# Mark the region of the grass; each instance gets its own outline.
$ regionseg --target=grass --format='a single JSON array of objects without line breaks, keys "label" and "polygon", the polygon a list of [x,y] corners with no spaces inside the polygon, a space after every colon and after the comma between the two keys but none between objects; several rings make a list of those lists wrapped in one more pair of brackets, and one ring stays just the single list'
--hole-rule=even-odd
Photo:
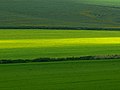
[{"label": "grass", "polygon": [[80,27],[99,28],[120,28],[120,20],[119,22],[120,15],[120,11],[119,6],[120,6],[119,2],[120,2],[119,0],[79,0],[43,0],[45,1],[41,0],[0,0],[0,23],[1,21],[0,27],[27,27],[25,26],[32,27],[39,27],[43,26],[50,27]]},{"label": "grass", "polygon": [[[105,5],[109,6],[113,6],[118,7],[120,6],[120,1],[118,0],[113,0],[115,1],[111,0],[81,0],[83,3],[93,4],[98,5],[102,5],[107,6]],[[77,0],[76,1],[80,2],[80,0]]]},{"label": "grass", "polygon": [[72,56],[76,57],[90,55],[106,55],[119,54],[120,52],[120,32],[118,31],[92,31],[72,30],[0,30],[0,59],[30,59],[44,57],[67,57],[72,57]]},{"label": "grass", "polygon": [[93,60],[95,61],[72,61],[64,62],[38,63],[17,64],[4,64],[0,65],[0,90],[42,90],[84,90],[119,90],[120,88],[119,84],[120,82],[120,60],[111,60],[107,61],[105,60],[97,61]]},{"label": "grass", "polygon": [[86,45],[84,46],[89,45],[103,45],[107,44],[105,45],[114,44],[120,44],[120,39],[119,37],[115,38],[112,37],[108,38],[75,38],[59,39],[31,39],[15,40],[1,40],[0,43],[0,47],[1,49],[8,48],[40,48],[49,47],[47,48],[52,47],[60,47],[73,46],[77,46]]},{"label": "grass", "polygon": [[120,32],[118,31],[105,31],[101,30],[103,31],[99,30],[55,30],[49,29],[51,30],[43,29],[0,29],[0,40],[8,40],[23,39],[57,39],[72,38],[100,38],[107,37],[105,38],[110,37],[120,37]]}]

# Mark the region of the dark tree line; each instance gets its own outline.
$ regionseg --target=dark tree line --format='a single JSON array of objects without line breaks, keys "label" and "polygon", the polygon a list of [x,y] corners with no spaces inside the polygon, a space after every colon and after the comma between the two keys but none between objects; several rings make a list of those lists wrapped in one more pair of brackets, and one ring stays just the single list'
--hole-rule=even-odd
[{"label": "dark tree line", "polygon": [[120,55],[100,55],[96,56],[87,56],[73,57],[59,58],[43,58],[29,59],[22,59],[12,60],[8,59],[10,60],[0,60],[0,64],[4,64],[13,63],[24,63],[37,62],[47,62],[60,61],[69,61],[82,60],[102,60],[107,59],[105,60],[114,59],[120,59]]},{"label": "dark tree line", "polygon": [[55,27],[49,26],[6,26],[4,27],[0,26],[0,29],[51,29],[64,30],[120,30],[120,28],[111,28],[97,27],[72,27],[62,26],[64,27],[60,26],[61,27],[53,26]]}]

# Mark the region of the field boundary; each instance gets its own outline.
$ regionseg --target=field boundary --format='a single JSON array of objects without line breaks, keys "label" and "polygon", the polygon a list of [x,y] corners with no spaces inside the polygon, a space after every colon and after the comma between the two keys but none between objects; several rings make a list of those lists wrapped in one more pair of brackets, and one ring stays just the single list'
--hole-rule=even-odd
[{"label": "field boundary", "polygon": [[119,28],[115,27],[117,28],[107,27],[101,27],[103,28],[99,27],[74,27],[60,26],[61,27],[57,26],[59,27],[55,26],[57,27],[47,26],[49,27],[45,26],[11,26],[1,27],[0,25],[0,29],[48,29],[49,30],[50,29],[57,30],[55,29],[60,30],[118,30],[119,32],[120,28],[118,27]]},{"label": "field boundary", "polygon": [[69,61],[82,60],[104,60],[102,59],[106,60],[115,59],[120,59],[120,55],[116,55],[118,54],[114,55],[101,55],[91,56],[87,56],[73,57],[59,58],[43,58],[29,59],[22,59],[10,60],[12,59],[4,60],[6,59],[0,60],[0,64],[4,64],[15,63],[24,63],[37,62],[48,62],[61,61]]}]

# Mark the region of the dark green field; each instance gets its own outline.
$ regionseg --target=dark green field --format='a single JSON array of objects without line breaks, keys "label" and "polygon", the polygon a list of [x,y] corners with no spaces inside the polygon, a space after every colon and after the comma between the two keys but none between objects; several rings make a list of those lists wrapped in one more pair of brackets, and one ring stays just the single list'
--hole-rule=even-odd
[{"label": "dark green field", "polygon": [[20,64],[14,64],[0,65],[0,90],[119,90],[120,88],[120,60],[113,60],[105,61],[107,60],[103,60],[101,61],[78,61],[60,62],[42,63],[38,63]]},{"label": "dark green field", "polygon": [[31,26],[32,27],[39,27],[43,26],[50,27],[80,27],[99,28],[120,28],[120,0],[0,0],[0,27],[19,27],[23,28],[27,26],[27,27]]}]

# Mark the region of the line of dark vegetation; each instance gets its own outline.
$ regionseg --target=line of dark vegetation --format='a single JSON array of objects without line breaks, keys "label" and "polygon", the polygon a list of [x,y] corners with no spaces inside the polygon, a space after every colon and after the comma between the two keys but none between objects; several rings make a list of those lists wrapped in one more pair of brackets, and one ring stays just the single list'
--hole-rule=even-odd
[{"label": "line of dark vegetation", "polygon": [[49,26],[9,26],[1,27],[0,25],[0,29],[51,29],[64,30],[120,30],[120,28],[110,28],[100,27],[102,28],[96,27],[69,27],[63,26],[65,27],[59,26],[60,27],[55,26],[57,27],[53,26],[55,27]]},{"label": "line of dark vegetation", "polygon": [[120,59],[120,55],[100,55],[96,56],[86,56],[74,57],[60,58],[43,58],[29,59],[24,59],[10,60],[0,60],[0,64],[4,64],[15,63],[24,63],[37,62],[48,62],[61,61],[69,61],[82,60],[105,60],[116,59]]}]

